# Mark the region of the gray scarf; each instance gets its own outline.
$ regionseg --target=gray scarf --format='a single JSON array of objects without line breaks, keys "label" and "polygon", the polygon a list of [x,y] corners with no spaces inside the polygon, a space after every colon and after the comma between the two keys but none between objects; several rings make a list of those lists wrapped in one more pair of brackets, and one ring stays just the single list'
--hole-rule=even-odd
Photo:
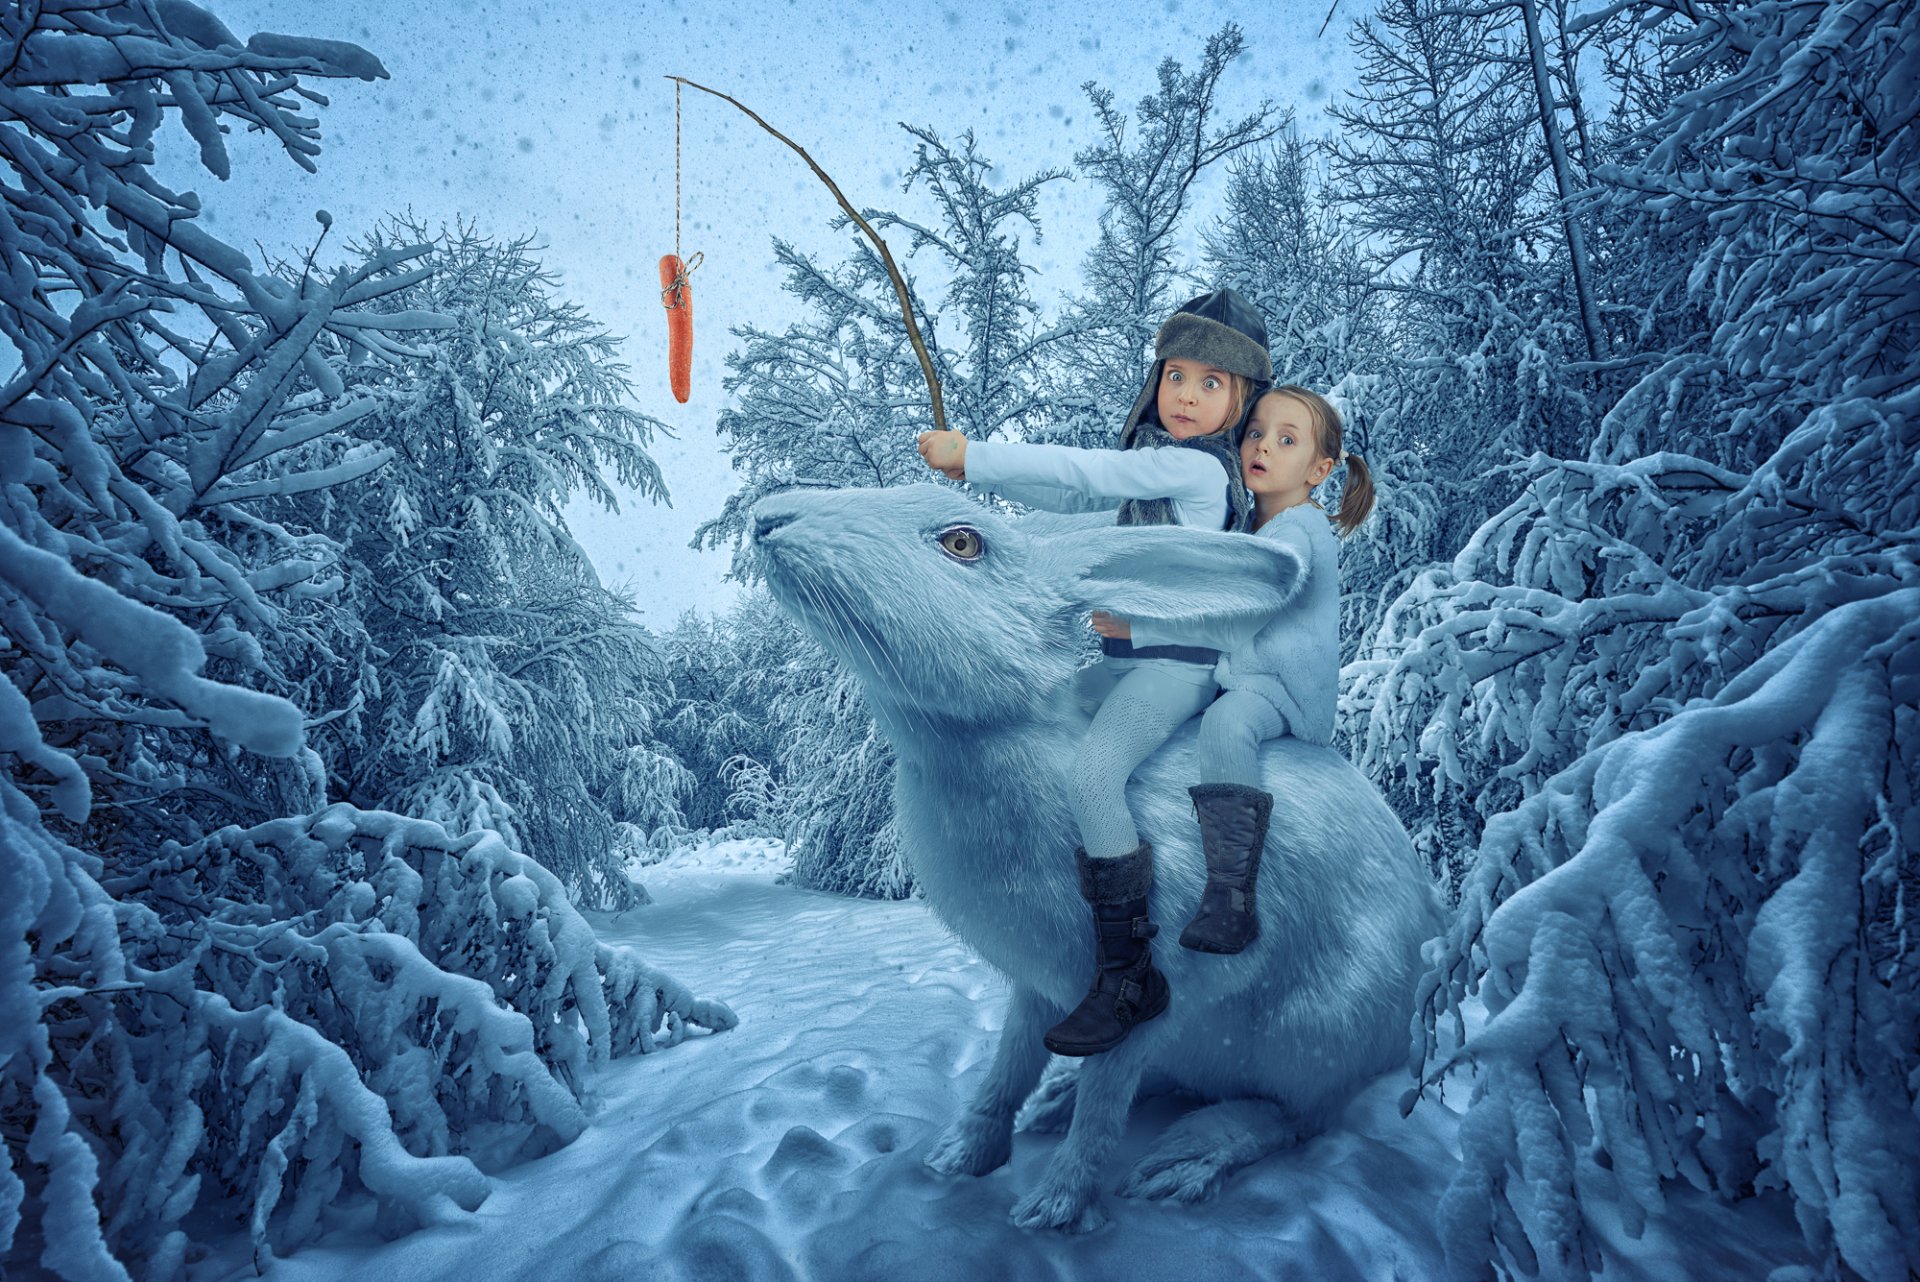
[{"label": "gray scarf", "polygon": [[[1215,457],[1225,469],[1228,516],[1224,530],[1244,533],[1250,529],[1253,506],[1252,499],[1242,480],[1238,453],[1232,443],[1233,433],[1221,433],[1184,440],[1175,439],[1161,424],[1142,421],[1134,426],[1129,448],[1153,448],[1180,447],[1196,449]],[[1177,525],[1172,499],[1161,497],[1149,499],[1128,499],[1120,506],[1116,523],[1120,525]]]}]

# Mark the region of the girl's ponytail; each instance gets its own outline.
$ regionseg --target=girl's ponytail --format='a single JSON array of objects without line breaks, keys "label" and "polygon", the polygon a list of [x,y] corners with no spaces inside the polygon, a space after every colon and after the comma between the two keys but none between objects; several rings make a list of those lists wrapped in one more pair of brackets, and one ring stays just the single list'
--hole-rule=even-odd
[{"label": "girl's ponytail", "polygon": [[1356,453],[1346,453],[1344,457],[1347,471],[1339,508],[1332,516],[1342,538],[1348,536],[1369,516],[1375,505],[1375,487],[1370,471],[1362,457]]}]

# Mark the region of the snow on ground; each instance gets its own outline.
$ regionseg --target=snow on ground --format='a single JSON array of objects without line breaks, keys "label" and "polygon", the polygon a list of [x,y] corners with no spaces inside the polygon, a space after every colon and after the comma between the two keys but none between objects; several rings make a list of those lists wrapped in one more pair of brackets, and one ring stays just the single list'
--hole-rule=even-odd
[{"label": "snow on ground", "polygon": [[[974,1092],[990,1061],[1005,1009],[1006,986],[933,919],[922,902],[864,902],[775,884],[786,862],[776,842],[697,846],[645,870],[653,904],[594,923],[703,996],[727,1001],[741,1018],[737,1029],[610,1065],[598,1078],[595,1125],[569,1148],[499,1175],[489,1201],[465,1220],[391,1241],[309,1247],[267,1268],[268,1282],[362,1279],[451,1282],[528,1278],[618,1282],[817,1279],[821,1282],[1070,1279],[1422,1282],[1443,1276],[1434,1213],[1454,1162],[1456,1114],[1439,1101],[1424,1102],[1404,1121],[1396,1105],[1407,1079],[1391,1073],[1357,1099],[1337,1128],[1237,1174],[1211,1203],[1189,1206],[1106,1197],[1113,1223],[1086,1237],[1029,1233],[1006,1223],[1013,1202],[1034,1184],[1060,1137],[1018,1133],[1012,1163],[981,1179],[936,1176],[920,1162],[926,1147]],[[1771,1266],[1796,1258],[1790,1222],[1768,1217],[1761,1230],[1715,1233],[1729,1244],[1704,1251],[1690,1223],[1687,1256],[1657,1225],[1606,1270],[1614,1279],[1765,1278]],[[1143,1101],[1109,1170],[1108,1188],[1189,1100]],[[241,1238],[194,1268],[195,1279],[237,1282],[255,1275]]]}]

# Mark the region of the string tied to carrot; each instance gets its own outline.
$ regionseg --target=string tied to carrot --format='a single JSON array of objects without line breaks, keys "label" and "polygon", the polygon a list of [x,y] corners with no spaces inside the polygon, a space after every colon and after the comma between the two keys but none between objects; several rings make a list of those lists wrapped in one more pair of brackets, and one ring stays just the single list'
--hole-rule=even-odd
[{"label": "string tied to carrot", "polygon": [[689,261],[681,258],[681,119],[680,84],[675,82],[675,159],[674,252],[662,257],[658,264],[662,302],[667,312],[669,344],[669,369],[671,390],[679,403],[685,404],[690,398],[692,343],[693,339],[690,276],[704,261],[704,253],[696,252]]},{"label": "string tied to carrot", "polygon": [[[664,256],[661,261],[661,274],[663,285],[661,293],[663,305],[670,310],[691,303],[688,291],[690,275],[703,263],[704,252],[696,252],[690,259],[682,263],[677,254]],[[673,263],[673,273],[669,279],[668,264]]]},{"label": "string tied to carrot", "polygon": [[[892,284],[901,309],[905,333],[917,357],[928,391],[933,424],[937,430],[946,426],[941,385],[918,325],[909,288],[885,241],[824,170],[802,147],[736,98],[678,75],[669,75],[675,86],[676,136],[676,252],[679,248],[680,86],[687,85],[732,105],[797,154],[830,191],[844,213],[872,243]],[[690,316],[686,310],[668,303],[669,318],[685,317],[689,350],[691,341]],[[666,258],[662,260],[662,286],[672,289]],[[678,298],[691,297],[682,284]]]}]

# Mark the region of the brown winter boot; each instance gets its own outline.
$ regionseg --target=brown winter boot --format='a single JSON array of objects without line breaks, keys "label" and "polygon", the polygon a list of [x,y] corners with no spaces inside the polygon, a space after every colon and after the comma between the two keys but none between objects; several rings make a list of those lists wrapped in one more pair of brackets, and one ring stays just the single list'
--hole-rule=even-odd
[{"label": "brown winter boot", "polygon": [[1258,873],[1273,802],[1271,793],[1241,784],[1203,784],[1189,788],[1199,822],[1207,868],[1207,880],[1199,907],[1179,940],[1188,949],[1221,954],[1239,953],[1260,933],[1255,901]]},{"label": "brown winter boot", "polygon": [[1159,929],[1149,918],[1148,893],[1152,878],[1152,847],[1144,839],[1135,851],[1119,858],[1092,859],[1082,850],[1076,851],[1083,895],[1093,910],[1096,951],[1096,973],[1086,996],[1068,1016],[1043,1036],[1048,1050],[1063,1056],[1083,1057],[1108,1050],[1124,1040],[1134,1026],[1162,1014],[1170,1002],[1170,988],[1163,974],[1153,967],[1150,942]]}]

